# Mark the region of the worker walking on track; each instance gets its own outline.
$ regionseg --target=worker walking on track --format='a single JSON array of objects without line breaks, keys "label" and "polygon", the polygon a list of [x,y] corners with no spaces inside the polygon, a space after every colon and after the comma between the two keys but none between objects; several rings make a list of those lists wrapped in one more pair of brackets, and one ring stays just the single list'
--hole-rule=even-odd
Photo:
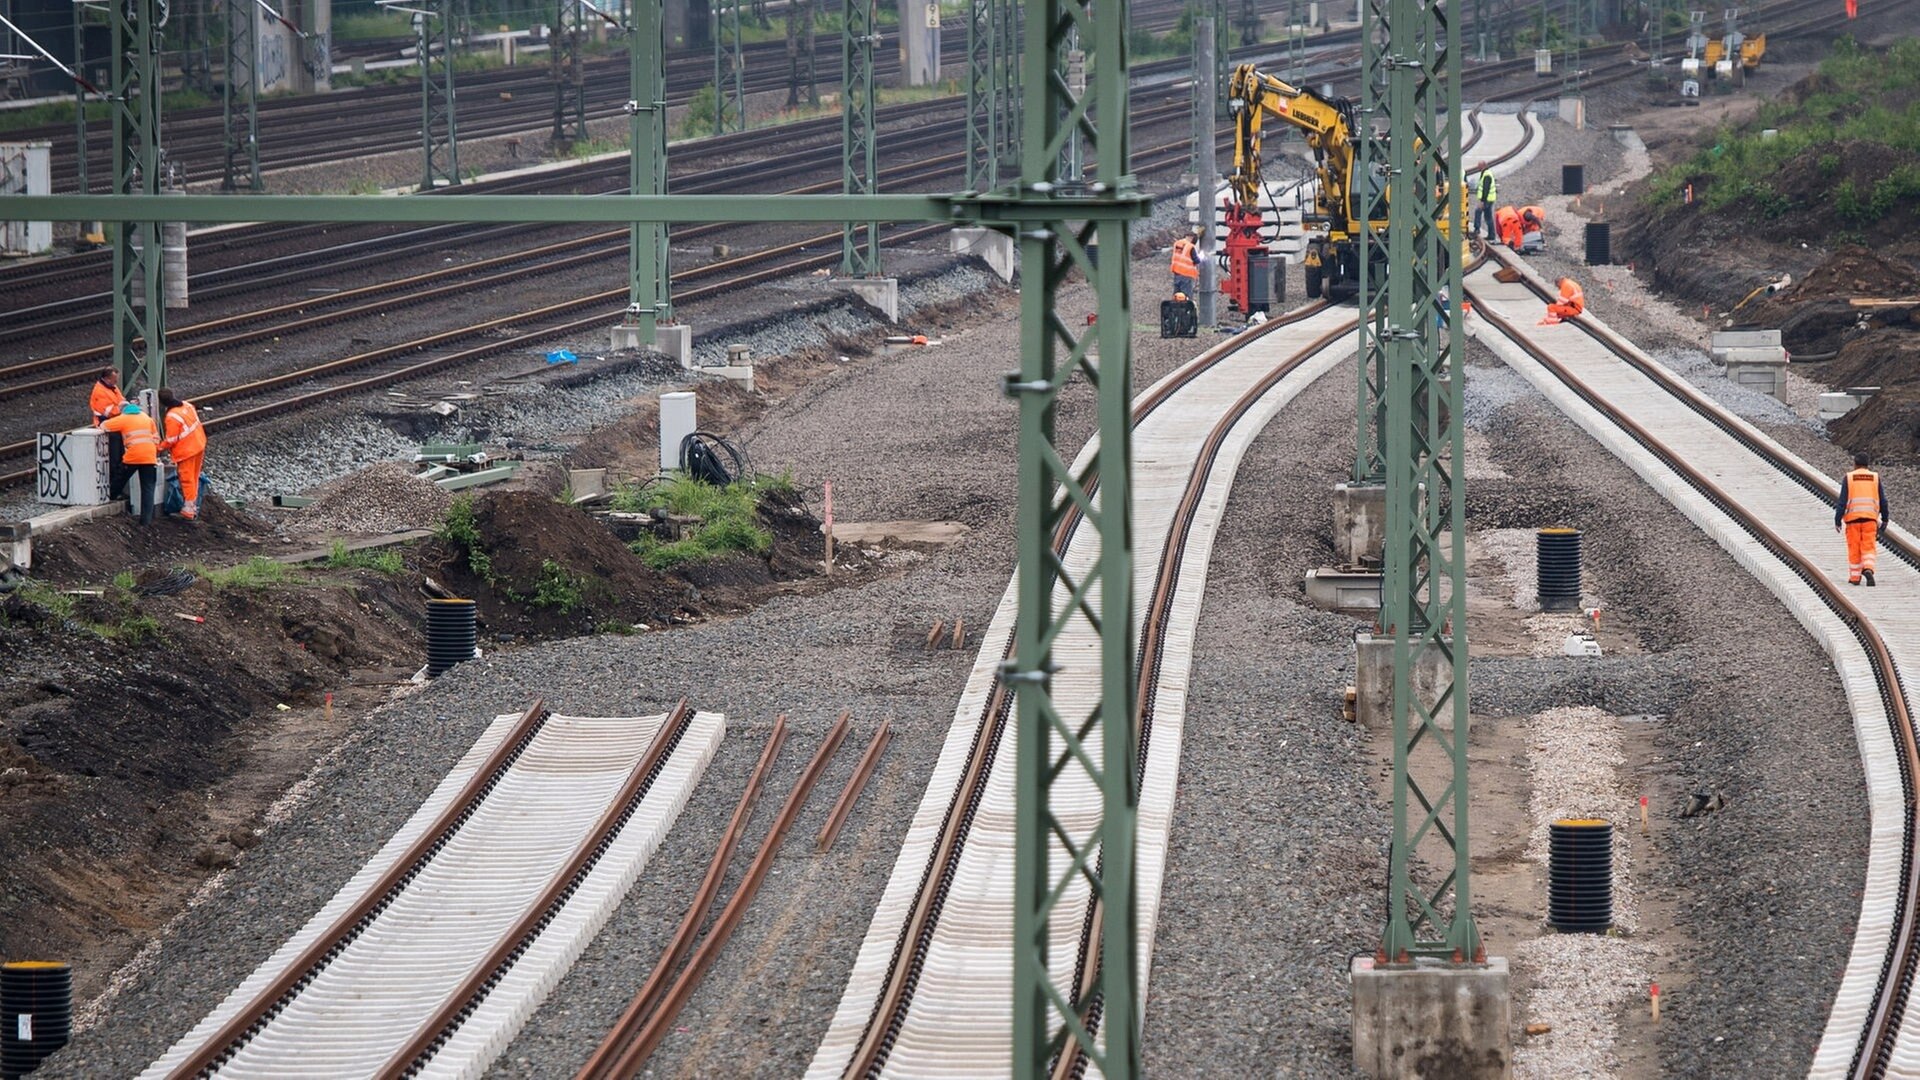
[{"label": "worker walking on track", "polygon": [[1570,278],[1563,277],[1558,280],[1560,300],[1549,304],[1546,316],[1540,320],[1540,325],[1550,325],[1558,323],[1565,319],[1580,315],[1584,310],[1584,293],[1580,286]]},{"label": "worker walking on track", "polygon": [[1477,165],[1478,173],[1474,190],[1479,201],[1474,216],[1474,232],[1491,242],[1497,234],[1495,216],[1497,193],[1497,181],[1483,160]]},{"label": "worker walking on track", "polygon": [[138,404],[130,402],[124,405],[120,414],[105,421],[100,427],[121,437],[123,447],[121,459],[124,471],[120,472],[111,490],[111,496],[118,499],[132,475],[138,475],[140,490],[140,525],[152,525],[157,505],[155,496],[158,454],[162,437],[153,418],[143,414]]},{"label": "worker walking on track", "polygon": [[1200,233],[1199,227],[1195,225],[1191,235],[1179,238],[1173,244],[1170,269],[1173,277],[1173,287],[1176,295],[1195,295],[1198,291],[1198,253],[1196,239]]},{"label": "worker walking on track", "polygon": [[111,367],[103,370],[90,394],[90,406],[93,426],[99,427],[107,420],[119,415],[121,406],[127,402],[119,386],[117,371]]},{"label": "worker walking on track", "polygon": [[159,391],[159,400],[164,410],[165,432],[161,445],[169,454],[177,469],[184,504],[179,517],[190,521],[196,519],[199,503],[199,484],[206,445],[206,437],[195,407],[169,388]]},{"label": "worker walking on track", "polygon": [[1844,533],[1847,543],[1849,583],[1857,586],[1864,580],[1867,587],[1875,586],[1877,531],[1886,527],[1889,515],[1887,499],[1878,475],[1868,467],[1869,459],[1866,453],[1855,453],[1854,467],[1844,478],[1836,502],[1835,531]]}]

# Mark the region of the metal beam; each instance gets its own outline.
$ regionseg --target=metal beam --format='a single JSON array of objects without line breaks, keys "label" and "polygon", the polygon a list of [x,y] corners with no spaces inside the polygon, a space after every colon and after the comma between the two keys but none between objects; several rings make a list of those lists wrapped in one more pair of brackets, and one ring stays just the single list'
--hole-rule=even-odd
[{"label": "metal beam", "polygon": [[1358,291],[1359,331],[1357,354],[1357,396],[1353,482],[1374,487],[1385,483],[1384,452],[1381,443],[1385,428],[1383,389],[1388,311],[1379,301],[1385,283],[1379,280],[1379,270],[1386,265],[1385,239],[1372,228],[1378,211],[1371,205],[1379,174],[1388,167],[1386,142],[1379,136],[1378,121],[1384,118],[1388,52],[1386,11],[1387,0],[1361,0],[1362,88],[1357,130],[1358,152],[1353,189],[1366,208],[1357,216],[1363,224],[1359,241]]},{"label": "metal beam", "polygon": [[[452,28],[454,20],[453,0],[436,0],[430,10],[413,9],[421,76],[422,106],[423,171],[422,190],[431,190],[443,182],[449,186],[460,185],[462,178],[459,170],[456,98]],[[440,58],[437,66],[433,59],[436,48]]]},{"label": "metal beam", "polygon": [[[843,120],[843,189],[848,196],[877,194],[878,179],[875,131],[876,92],[874,78],[874,52],[879,40],[877,0],[846,0],[844,7],[842,112]],[[849,221],[844,225],[841,275],[849,277],[872,277],[880,275],[881,265],[877,220],[861,222]]]},{"label": "metal beam", "polygon": [[[1025,0],[1022,83],[1036,92],[1021,114],[1019,183],[1007,191],[958,200],[955,209],[1012,233],[1020,244],[1022,328],[1021,369],[1005,382],[1019,409],[1018,605],[1013,656],[1000,675],[1015,690],[1015,856],[1013,1076],[1022,1080],[1046,1076],[1049,1060],[1064,1051],[1083,1053],[1110,1079],[1139,1075],[1140,976],[1135,899],[1136,735],[1132,621],[1129,225],[1148,211],[1131,175],[1128,129],[1127,0]],[[1050,928],[1056,918],[1082,928],[1086,912],[1075,904],[1056,911],[1061,892],[1084,880],[1103,911],[1093,942],[1100,950],[1099,975],[1089,998],[1053,983],[1049,962]],[[1067,711],[1052,697],[1053,642],[1067,623],[1083,619],[1098,631],[1101,699],[1089,712]],[[1066,385],[1085,379],[1097,397],[1098,430],[1089,474],[1074,474],[1072,450],[1056,441],[1055,408]],[[1101,791],[1101,823],[1063,844],[1053,791],[1084,779]],[[1052,552],[1052,538],[1071,507],[1091,508],[1078,530],[1099,538],[1099,556],[1085,571],[1068,569]],[[1057,297],[1073,273],[1083,274],[1095,293],[1098,318],[1092,327],[1058,316]],[[1062,184],[1061,161],[1068,135],[1076,129],[1086,139],[1092,175],[1085,184]],[[1087,91],[1077,95],[1060,76],[1072,28],[1086,53]],[[1088,247],[1096,244],[1108,257],[1093,260]],[[1059,602],[1063,595],[1084,596],[1080,604]]]},{"label": "metal beam", "polygon": [[[1456,359],[1464,356],[1461,297],[1464,180],[1460,158],[1460,28],[1453,9],[1421,0],[1386,0],[1392,194],[1389,206],[1384,449],[1387,493],[1381,623],[1394,642],[1393,724],[1394,780],[1387,919],[1376,960],[1397,965],[1425,955],[1463,963],[1484,961],[1484,950],[1471,910],[1468,828],[1468,714],[1465,526],[1463,388]],[[1442,686],[1431,706],[1414,684],[1413,672],[1432,660],[1446,671]]]},{"label": "metal beam", "polygon": [[[628,24],[630,95],[626,108],[629,115],[630,195],[665,198],[668,177],[664,53],[664,18],[660,3],[642,2],[631,5]],[[657,341],[657,326],[673,322],[669,262],[669,234],[661,222],[634,220],[629,229],[629,296],[624,323],[638,328],[641,344],[652,345]]]},{"label": "metal beam", "polygon": [[224,159],[221,190],[233,192],[243,186],[252,191],[263,191],[258,148],[258,36],[259,14],[256,0],[224,0],[225,36],[222,103],[223,107]]},{"label": "metal beam", "polygon": [[787,41],[790,65],[788,108],[796,108],[803,104],[817,108],[820,103],[816,74],[816,18],[817,0],[792,0],[788,7],[787,22]]},{"label": "metal beam", "polygon": [[1214,28],[1214,75],[1219,109],[1224,112],[1229,110],[1228,98],[1232,69],[1231,51],[1233,44],[1232,23],[1230,17],[1229,0],[1212,0],[1210,7]]},{"label": "metal beam", "polygon": [[[161,189],[163,156],[159,145],[161,98],[159,54],[164,23],[157,0],[116,0],[108,5],[112,46],[112,182],[115,195],[141,196],[148,206],[140,217],[116,219],[129,223],[113,229],[113,325],[114,363],[126,393],[165,386],[165,319],[161,283]],[[84,213],[67,217],[36,220],[109,220],[111,215]],[[110,197],[71,197],[81,202],[110,201]]]},{"label": "metal beam", "polygon": [[998,115],[996,64],[998,58],[996,17],[1001,5],[1000,0],[969,0],[967,30],[965,188],[971,191],[987,190],[999,186],[996,123]]},{"label": "metal beam", "polygon": [[[89,171],[88,167],[89,145],[87,134],[86,101],[87,88],[82,81],[86,76],[85,28],[88,22],[88,13],[96,9],[77,1],[72,4],[73,71],[81,77],[75,80],[74,92],[77,181],[76,190],[83,194],[90,192]],[[84,226],[80,232],[86,233]]]},{"label": "metal beam", "polygon": [[714,135],[745,130],[744,62],[742,55],[741,0],[715,0],[712,23],[714,58]]},{"label": "metal beam", "polygon": [[656,221],[669,223],[738,222],[950,221],[959,217],[952,196],[931,194],[845,195],[472,195],[455,199],[363,196],[249,195],[147,195],[125,197],[64,195],[8,196],[7,211],[23,220],[137,221],[158,216],[198,223],[239,222],[381,222],[414,223],[453,222],[616,223]]},{"label": "metal beam", "polygon": [[588,138],[586,115],[586,96],[582,66],[587,13],[583,5],[575,0],[556,0],[553,25],[549,39],[550,67],[554,92],[554,104],[551,142],[559,149],[564,150]]}]

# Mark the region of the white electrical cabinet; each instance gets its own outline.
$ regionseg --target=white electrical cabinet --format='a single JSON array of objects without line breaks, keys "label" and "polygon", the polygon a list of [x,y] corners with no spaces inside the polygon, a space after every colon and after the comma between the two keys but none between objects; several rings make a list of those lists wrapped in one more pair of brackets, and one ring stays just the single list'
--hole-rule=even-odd
[{"label": "white electrical cabinet", "polygon": [[61,505],[97,505],[109,501],[110,481],[110,459],[108,434],[97,428],[83,428],[61,433],[40,433],[37,440],[36,455],[36,495],[40,502]]}]

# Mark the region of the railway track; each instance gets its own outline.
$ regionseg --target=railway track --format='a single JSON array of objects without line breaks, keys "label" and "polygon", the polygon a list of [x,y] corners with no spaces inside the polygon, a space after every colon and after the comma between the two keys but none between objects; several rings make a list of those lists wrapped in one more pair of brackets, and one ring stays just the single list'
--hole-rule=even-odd
[{"label": "railway track", "polygon": [[319,913],[142,1075],[152,1078],[282,1076],[293,1062],[307,1075],[400,1077],[423,1073],[475,1075],[502,1049],[626,893],[686,802],[725,733],[723,716],[692,712],[684,701],[664,716],[590,719],[552,714],[537,701],[524,715],[498,717],[407,823]]},{"label": "railway track", "polygon": [[1868,871],[1852,953],[1811,1068],[1812,1076],[1870,1078],[1920,1074],[1920,1017],[1909,1017],[1910,996],[1920,952],[1920,859],[1916,859],[1915,780],[1920,764],[1907,674],[1920,666],[1920,554],[1911,535],[1895,526],[1883,539],[1891,558],[1881,562],[1875,589],[1848,588],[1836,571],[1836,540],[1827,527],[1838,485],[1650,359],[1595,317],[1585,316],[1554,328],[1534,325],[1548,298],[1547,284],[1530,273],[1510,286],[1477,274],[1468,284],[1484,342],[1618,457],[1664,494],[1768,586],[1826,648],[1839,672],[1854,715],[1872,814]]}]

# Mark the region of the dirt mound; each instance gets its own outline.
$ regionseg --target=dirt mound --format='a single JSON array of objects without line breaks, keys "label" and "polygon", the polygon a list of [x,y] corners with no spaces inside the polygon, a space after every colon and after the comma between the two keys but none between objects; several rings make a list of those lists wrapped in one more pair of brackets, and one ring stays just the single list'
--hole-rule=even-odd
[{"label": "dirt mound", "polygon": [[[818,577],[825,548],[818,522],[795,497],[763,496],[759,521],[775,538],[766,554],[741,553],[664,572],[653,570],[594,516],[533,491],[500,491],[478,495],[471,504],[472,536],[477,537],[479,570],[470,551],[473,541],[443,535],[424,554],[437,580],[456,593],[476,599],[484,630],[505,641],[522,636],[553,638],[646,625],[653,628],[746,610],[797,582]],[[860,552],[842,547],[836,554],[853,577],[866,568]]]},{"label": "dirt mound", "polygon": [[[259,588],[198,582],[177,595],[145,598],[108,587],[97,597],[76,597],[45,589],[17,591],[0,600],[0,654],[9,657],[0,684],[0,800],[7,805],[8,828],[0,831],[0,955],[75,956],[88,992],[104,971],[86,965],[89,947],[145,933],[205,873],[194,857],[307,768],[293,746],[277,770],[258,759],[279,753],[288,726],[306,714],[277,708],[319,704],[321,692],[346,684],[348,671],[370,667],[411,668],[422,659],[417,627],[425,615],[413,578],[359,572]],[[248,768],[277,777],[217,800],[210,794],[225,777]]]},{"label": "dirt mound", "polygon": [[417,466],[400,462],[383,462],[332,482],[315,491],[315,501],[292,518],[289,525],[303,532],[328,534],[372,534],[433,527],[439,522],[453,498],[432,482],[418,478]]},{"label": "dirt mound", "polygon": [[204,494],[197,524],[162,515],[151,527],[142,527],[133,516],[115,513],[74,528],[34,538],[34,578],[61,584],[99,583],[124,570],[145,571],[205,560],[221,564],[235,561],[233,552],[254,549],[265,553],[276,539],[273,523],[230,506],[211,492]]},{"label": "dirt mound", "polygon": [[[1854,298],[1913,296],[1920,292],[1920,269],[1904,260],[1851,245],[1834,251],[1787,289],[1749,305],[1742,317],[1756,325],[1781,329],[1783,344],[1796,360],[1831,357],[1848,342],[1873,328],[1907,323],[1908,319],[1905,309],[1858,309],[1848,302]],[[1859,385],[1853,376],[1829,375]]]}]

